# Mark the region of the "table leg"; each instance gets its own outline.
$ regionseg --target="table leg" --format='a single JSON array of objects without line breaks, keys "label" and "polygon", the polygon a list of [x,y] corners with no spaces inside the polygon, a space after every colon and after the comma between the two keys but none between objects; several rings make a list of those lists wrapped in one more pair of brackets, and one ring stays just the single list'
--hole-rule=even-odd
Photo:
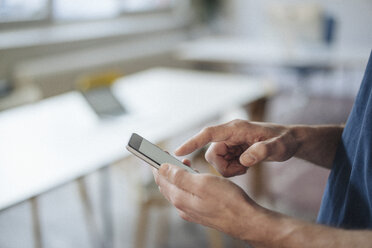
[{"label": "table leg", "polygon": [[212,248],[221,248],[225,245],[223,245],[223,240],[222,233],[214,229],[207,227],[206,228],[207,235],[208,237],[209,247]]},{"label": "table leg", "polygon": [[110,171],[110,166],[105,166],[100,172],[100,177],[101,181],[100,184],[100,194],[101,198],[100,200],[102,213],[103,223],[103,240],[106,248],[110,248],[113,247],[113,241],[114,237],[113,233],[113,229],[112,206],[111,188]]},{"label": "table leg", "polygon": [[223,63],[217,63],[199,62],[194,62],[193,64],[192,62],[191,68],[195,70],[207,71],[224,72],[231,72],[231,66],[228,65]]},{"label": "table leg", "polygon": [[256,121],[261,122],[265,120],[266,109],[267,101],[268,103],[268,98],[266,97],[264,97],[252,102],[245,106],[245,108],[248,113],[250,117],[251,121]]},{"label": "table leg", "polygon": [[[264,169],[260,164],[258,165],[253,167],[249,169],[252,176],[251,187],[252,191],[252,197],[257,198],[261,197],[264,194],[265,190],[264,177],[265,177],[264,173]],[[264,121],[267,101],[268,100],[266,97],[259,99],[249,104],[245,107],[246,111],[247,111],[251,121],[256,121],[260,122]]]},{"label": "table leg", "polygon": [[96,219],[93,212],[93,208],[91,203],[87,189],[86,183],[83,177],[82,177],[77,180],[80,195],[83,205],[85,218],[89,234],[91,241],[91,247],[105,247],[101,237]]},{"label": "table leg", "polygon": [[34,245],[35,248],[43,248],[42,241],[41,226],[40,221],[39,208],[38,204],[37,197],[34,197],[30,199],[31,209],[32,223],[33,227]]},{"label": "table leg", "polygon": [[[235,248],[247,248],[247,246],[247,245],[244,241],[237,239],[233,239],[232,242],[232,247]],[[252,247],[250,246],[248,246],[248,247]]]}]

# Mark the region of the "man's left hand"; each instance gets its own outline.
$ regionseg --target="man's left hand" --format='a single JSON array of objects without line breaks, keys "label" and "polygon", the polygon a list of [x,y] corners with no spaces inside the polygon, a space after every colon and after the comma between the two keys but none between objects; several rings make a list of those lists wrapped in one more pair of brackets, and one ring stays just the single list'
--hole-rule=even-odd
[{"label": "man's left hand", "polygon": [[197,223],[214,228],[238,238],[244,239],[243,234],[245,234],[247,228],[255,229],[254,223],[258,223],[255,220],[261,216],[260,211],[262,208],[251,200],[247,194],[237,185],[226,179],[208,174],[192,174],[181,168],[170,164],[163,164],[159,170],[153,169],[155,180],[159,187],[160,192],[164,195],[167,200],[176,207],[180,216],[185,220]]}]

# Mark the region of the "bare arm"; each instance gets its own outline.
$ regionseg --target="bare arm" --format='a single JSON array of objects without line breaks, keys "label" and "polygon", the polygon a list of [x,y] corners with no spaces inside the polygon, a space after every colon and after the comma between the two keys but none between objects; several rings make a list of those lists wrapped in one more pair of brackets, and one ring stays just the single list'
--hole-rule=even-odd
[{"label": "bare arm", "polygon": [[224,124],[205,128],[200,132],[189,140],[176,150],[176,155],[182,156],[190,153],[202,147],[211,142],[212,143],[206,154],[206,158],[220,173],[226,177],[233,176],[245,173],[247,168],[265,160],[274,161],[284,161],[294,156],[304,159],[324,167],[330,168],[343,130],[343,126],[335,125],[328,125],[310,126],[298,125],[286,126],[268,123],[260,123],[241,120],[235,120]]},{"label": "bare arm", "polygon": [[331,168],[334,157],[345,125],[330,125],[308,126],[299,126],[290,126],[291,131],[298,143],[298,147],[297,151],[294,155],[297,157],[327,168]]},{"label": "bare arm", "polygon": [[[271,211],[265,209],[261,214],[260,223],[256,223],[257,225],[254,232],[245,228],[244,237],[243,239],[258,247],[274,247],[293,248],[297,247],[310,248],[316,247],[321,248],[325,247],[330,248],[357,247],[361,248],[368,247],[372,247],[372,231],[368,230],[347,230],[338,228],[334,228],[316,224],[309,223],[299,220]],[[249,222],[248,217],[245,221]]]},{"label": "bare arm", "polygon": [[269,210],[262,207],[257,204],[239,187],[227,179],[206,174],[191,174],[177,166],[165,164],[160,167],[159,171],[153,170],[155,178],[160,190],[163,194],[176,208],[180,216],[186,220],[208,226],[229,234],[236,238],[244,240],[253,245],[259,247],[274,247],[293,248],[297,247],[310,248],[314,247],[321,248],[372,247],[372,231],[358,230],[353,231],[328,227],[309,223],[286,216]]}]

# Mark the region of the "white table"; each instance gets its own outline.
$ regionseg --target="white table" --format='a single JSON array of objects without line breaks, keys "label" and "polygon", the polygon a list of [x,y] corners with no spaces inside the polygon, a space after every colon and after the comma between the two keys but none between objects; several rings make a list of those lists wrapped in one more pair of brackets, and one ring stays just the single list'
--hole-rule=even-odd
[{"label": "white table", "polygon": [[320,44],[309,45],[267,41],[263,40],[255,40],[241,37],[211,36],[192,41],[186,42],[180,45],[176,52],[176,57],[181,60],[193,62],[214,63],[246,65],[271,66],[302,67],[343,67],[364,66],[368,60],[371,51],[371,47],[331,46]]},{"label": "white table", "polygon": [[204,121],[230,108],[246,104],[271,94],[274,90],[269,83],[237,75],[229,75],[162,68],[158,68],[139,73],[119,80],[112,88],[114,93],[127,109],[129,113],[121,117],[105,120],[101,120],[96,116],[80,93],[73,92],[44,100],[38,103],[9,110],[0,113],[0,211],[21,202],[32,199],[35,204],[33,211],[37,213],[36,197],[41,194],[59,186],[83,177],[90,173],[128,156],[125,145],[131,133],[136,132],[155,142],[160,142]]}]

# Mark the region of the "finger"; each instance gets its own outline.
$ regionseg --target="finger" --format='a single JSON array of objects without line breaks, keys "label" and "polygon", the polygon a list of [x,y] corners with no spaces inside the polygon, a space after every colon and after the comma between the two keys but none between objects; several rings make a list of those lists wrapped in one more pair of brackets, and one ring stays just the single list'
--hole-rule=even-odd
[{"label": "finger", "polygon": [[210,146],[205,154],[205,158],[210,164],[218,166],[220,165],[225,166],[227,165],[225,157],[228,151],[226,145],[222,142],[217,142],[219,143],[214,143]]},{"label": "finger", "polygon": [[185,212],[181,210],[177,209],[178,215],[184,220],[190,222],[192,222],[192,219],[190,215],[189,215]]},{"label": "finger", "polygon": [[247,171],[248,167],[246,167],[240,164],[240,162],[236,160],[230,162],[227,167],[222,169],[220,172],[224,177],[230,177],[245,174]]},{"label": "finger", "polygon": [[155,182],[158,184],[158,176],[159,178],[158,170],[154,168],[152,168],[152,172],[154,177]]},{"label": "finger", "polygon": [[208,149],[205,155],[205,160],[206,158],[207,162],[211,164],[217,171],[223,175],[224,167],[225,169],[228,165],[228,161],[224,158],[224,154],[227,152],[226,149],[226,145],[222,143],[213,143]]},{"label": "finger", "polygon": [[182,163],[188,166],[189,167],[191,167],[191,161],[188,159],[184,159],[183,158]]},{"label": "finger", "polygon": [[199,203],[200,198],[196,197],[195,195],[180,188],[173,184],[160,174],[158,179],[159,187],[160,192],[163,194],[166,199],[178,209],[185,211],[191,210],[195,208],[197,209],[200,205],[200,201]]},{"label": "finger", "polygon": [[197,195],[198,193],[195,186],[199,185],[198,175],[190,173],[183,169],[177,166],[169,164],[162,164],[160,168],[158,173],[172,184],[185,191]]},{"label": "finger", "polygon": [[184,220],[189,222],[200,223],[200,218],[199,218],[195,215],[193,213],[189,213],[181,210],[179,209],[177,209],[177,212],[180,217]]},{"label": "finger", "polygon": [[158,186],[159,191],[164,197],[164,199],[165,197],[167,201],[171,203],[171,201],[168,194],[165,193],[162,187]]},{"label": "finger", "polygon": [[225,124],[221,125],[213,126],[205,128],[196,135],[187,141],[176,150],[175,153],[178,156],[183,156],[188,154],[196,150],[201,148],[211,142],[215,142],[227,140],[231,135],[232,130]]},{"label": "finger", "polygon": [[279,148],[274,138],[273,140],[269,140],[260,142],[258,142],[250,146],[240,157],[240,163],[245,166],[252,166],[258,163],[268,159],[276,153],[280,152],[282,152],[278,150]]},{"label": "finger", "polygon": [[241,165],[237,160],[233,158],[231,159],[227,159],[227,154],[228,150],[227,146],[223,143],[219,143],[215,143],[210,146],[206,153],[205,157],[208,162],[213,165],[219,173],[225,177],[229,177],[237,175],[240,175],[245,173],[247,169],[247,167]]},{"label": "finger", "polygon": [[224,177],[230,177],[245,174],[248,168],[240,164],[239,161],[237,161],[235,160],[228,163],[227,166],[214,166],[219,173]]},{"label": "finger", "polygon": [[217,142],[210,145],[205,154],[205,157],[208,162],[211,163],[218,162],[215,160],[218,160],[219,162],[220,159],[225,157],[228,152],[228,148],[224,142]]}]

